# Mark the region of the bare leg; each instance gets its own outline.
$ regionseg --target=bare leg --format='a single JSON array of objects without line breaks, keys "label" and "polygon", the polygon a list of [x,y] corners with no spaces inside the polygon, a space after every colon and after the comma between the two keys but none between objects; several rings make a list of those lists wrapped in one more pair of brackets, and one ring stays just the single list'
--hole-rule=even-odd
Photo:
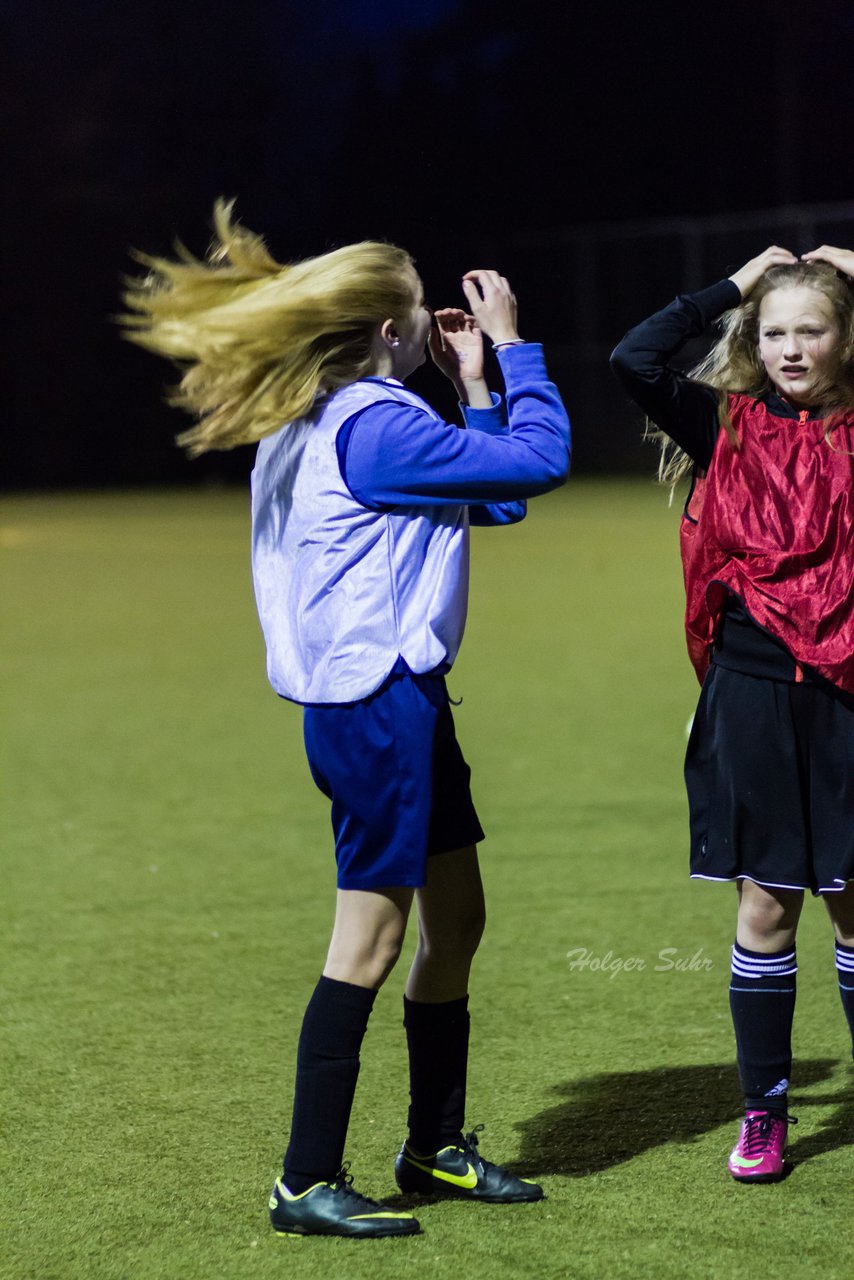
[{"label": "bare leg", "polygon": [[[405,1019],[410,1065],[409,1137],[396,1162],[396,1176],[401,1190],[433,1194],[437,1188],[447,1191],[449,1181],[456,1181],[458,1194],[505,1203],[540,1200],[543,1189],[478,1156],[476,1134],[464,1135],[469,1033],[467,998],[469,973],[485,924],[483,893],[476,849],[470,847],[429,859],[427,885],[416,892],[419,920],[419,941],[406,989]],[[475,1187],[462,1179],[471,1177],[476,1165],[479,1171]]]},{"label": "bare leg", "polygon": [[400,954],[414,891],[409,888],[391,887],[371,891],[355,890],[338,890],[335,921],[323,975],[331,979],[371,989],[379,989],[393,968]]},{"label": "bare leg", "polygon": [[470,967],[484,927],[484,902],[476,849],[469,847],[429,858],[427,885],[416,892],[420,937],[407,984],[404,1012],[410,1068],[409,1150],[426,1155],[460,1141],[464,1123],[469,1031],[467,996]]},{"label": "bare leg", "polygon": [[484,898],[476,847],[472,847],[431,857],[428,861],[427,884],[416,892],[419,928],[418,945],[408,978],[406,993],[408,999],[424,1003],[440,1003],[460,999],[467,994],[470,970],[485,924]]},{"label": "bare leg", "polygon": [[737,942],[748,950],[764,953],[773,953],[781,951],[794,945],[798,923],[803,905],[804,891],[766,888],[748,880],[738,881],[739,900],[737,930]]},{"label": "bare leg", "polygon": [[826,907],[834,928],[836,943],[835,953],[840,995],[852,1040],[852,1051],[854,1055],[854,882],[849,882],[841,892],[824,895]]},{"label": "bare leg", "polygon": [[297,1058],[297,1073],[290,1141],[284,1162],[285,1182],[291,1193],[301,1193],[318,1182],[329,1181],[340,1168],[360,1064],[360,1049],[376,994],[398,958],[414,890],[391,888],[375,891],[338,890],[335,924],[324,972],[310,1000],[302,1023]]},{"label": "bare leg", "polygon": [[833,926],[836,939],[839,943],[849,947],[854,946],[854,882],[849,882],[843,890],[822,895]]}]

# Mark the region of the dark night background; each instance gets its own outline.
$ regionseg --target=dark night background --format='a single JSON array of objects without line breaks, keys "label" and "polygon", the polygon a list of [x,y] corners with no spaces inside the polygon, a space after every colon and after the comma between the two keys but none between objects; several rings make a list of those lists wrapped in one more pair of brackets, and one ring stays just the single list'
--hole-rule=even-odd
[{"label": "dark night background", "polygon": [[[854,243],[851,161],[854,7],[850,0],[632,3],[361,0],[308,4],[274,0],[153,0],[140,4],[101,0],[2,0],[2,80],[7,143],[2,233],[5,262],[4,487],[205,482],[246,476],[251,450],[186,462],[171,440],[184,421],[160,402],[170,367],[120,341],[111,323],[129,246],[168,253],[175,235],[204,252],[214,196],[236,195],[242,221],[263,233],[279,259],[303,256],[366,236],[395,240],[414,252],[434,306],[455,301],[463,269],[494,265],[511,277],[520,299],[522,334],[543,340],[575,424],[578,470],[653,465],[637,443],[637,419],[609,379],[604,358],[626,328],[682,288],[711,282],[780,236],[772,211],[791,206],[827,206],[794,237]],[[643,219],[704,219],[690,270],[677,254],[671,224],[644,233]],[[449,413],[453,409],[437,373],[417,373],[412,386]],[[751,226],[734,215],[766,210]],[[788,243],[797,253],[815,245]]]}]

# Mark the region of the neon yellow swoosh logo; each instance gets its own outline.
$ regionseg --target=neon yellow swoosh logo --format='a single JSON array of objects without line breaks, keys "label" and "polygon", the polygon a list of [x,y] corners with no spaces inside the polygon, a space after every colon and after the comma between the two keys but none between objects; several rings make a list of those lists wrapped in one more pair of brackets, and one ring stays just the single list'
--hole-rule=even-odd
[{"label": "neon yellow swoosh logo", "polygon": [[473,1189],[477,1186],[478,1180],[477,1172],[471,1164],[467,1162],[467,1168],[468,1172],[464,1175],[458,1175],[446,1172],[419,1162],[407,1154],[405,1158],[410,1164],[435,1178],[464,1189]]},{"label": "neon yellow swoosh logo", "polygon": [[731,1155],[731,1162],[738,1167],[747,1168],[752,1168],[757,1166],[762,1163],[764,1156],[756,1159],[749,1159],[736,1155]]},{"label": "neon yellow swoosh logo", "polygon": [[400,1213],[387,1211],[367,1214],[349,1215],[347,1221],[362,1220],[387,1219],[397,1219],[412,1220],[412,1215],[405,1212]]}]

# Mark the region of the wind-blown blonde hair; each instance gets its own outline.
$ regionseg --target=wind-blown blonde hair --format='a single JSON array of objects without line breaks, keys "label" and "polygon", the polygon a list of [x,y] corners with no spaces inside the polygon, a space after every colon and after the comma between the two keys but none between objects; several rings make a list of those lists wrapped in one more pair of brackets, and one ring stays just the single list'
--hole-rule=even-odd
[{"label": "wind-blown blonde hair", "polygon": [[128,340],[176,362],[184,370],[180,383],[169,393],[169,402],[199,417],[199,423],[176,438],[191,456],[257,441],[307,413],[319,394],[330,392],[365,375],[371,369],[373,340],[377,325],[389,318],[402,323],[417,302],[418,282],[410,255],[394,245],[369,241],[349,245],[320,256],[283,266],[272,258],[262,238],[234,221],[233,202],[217,201],[213,211],[215,238],[207,260],[198,260],[179,244],[177,260],[135,255],[149,270],[147,276],[128,280],[123,297],[129,312],[119,318]]},{"label": "wind-blown blonde hair", "polygon": [[[725,314],[720,322],[721,334],[705,358],[689,371],[689,377],[718,391],[720,420],[733,447],[740,448],[728,412],[728,395],[736,392],[758,397],[772,387],[759,355],[759,311],[762,300],[773,290],[806,286],[822,294],[831,306],[840,337],[839,356],[834,377],[816,387],[816,396],[822,417],[828,421],[824,439],[831,445],[830,434],[846,411],[854,409],[854,288],[829,265],[821,263],[799,263],[775,266],[769,269],[742,303]],[[644,438],[655,439],[661,446],[658,479],[672,488],[694,468],[693,460],[649,420]]]}]

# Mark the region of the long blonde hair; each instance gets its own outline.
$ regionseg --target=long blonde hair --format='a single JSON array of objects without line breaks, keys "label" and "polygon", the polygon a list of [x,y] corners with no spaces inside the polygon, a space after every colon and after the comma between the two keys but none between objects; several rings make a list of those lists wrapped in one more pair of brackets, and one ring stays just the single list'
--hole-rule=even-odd
[{"label": "long blonde hair", "polygon": [[199,423],[176,438],[191,456],[257,441],[309,412],[318,394],[330,392],[363,376],[371,369],[375,328],[387,318],[403,322],[417,301],[418,283],[410,255],[394,245],[369,241],[348,245],[320,256],[283,266],[272,258],[262,238],[235,222],[232,202],[218,200],[213,208],[215,238],[207,260],[199,260],[179,245],[176,260],[135,254],[149,270],[144,277],[128,279],[123,297],[129,312],[119,318],[128,340],[176,362],[184,370],[180,383],[169,393],[169,402],[199,417]]},{"label": "long blonde hair", "polygon": [[[720,421],[733,448],[740,448],[728,412],[728,397],[731,392],[759,396],[771,389],[771,384],[759,354],[759,311],[763,298],[773,290],[805,286],[816,290],[830,302],[840,337],[839,359],[834,378],[815,388],[822,418],[828,419],[825,440],[831,445],[830,434],[846,412],[854,407],[854,289],[831,266],[821,263],[796,263],[769,268],[742,304],[725,313],[720,323],[721,334],[707,355],[689,373],[689,377],[718,391]],[[693,460],[653,423],[648,421],[644,437],[659,442],[661,449],[658,479],[672,488],[693,470]]]}]

